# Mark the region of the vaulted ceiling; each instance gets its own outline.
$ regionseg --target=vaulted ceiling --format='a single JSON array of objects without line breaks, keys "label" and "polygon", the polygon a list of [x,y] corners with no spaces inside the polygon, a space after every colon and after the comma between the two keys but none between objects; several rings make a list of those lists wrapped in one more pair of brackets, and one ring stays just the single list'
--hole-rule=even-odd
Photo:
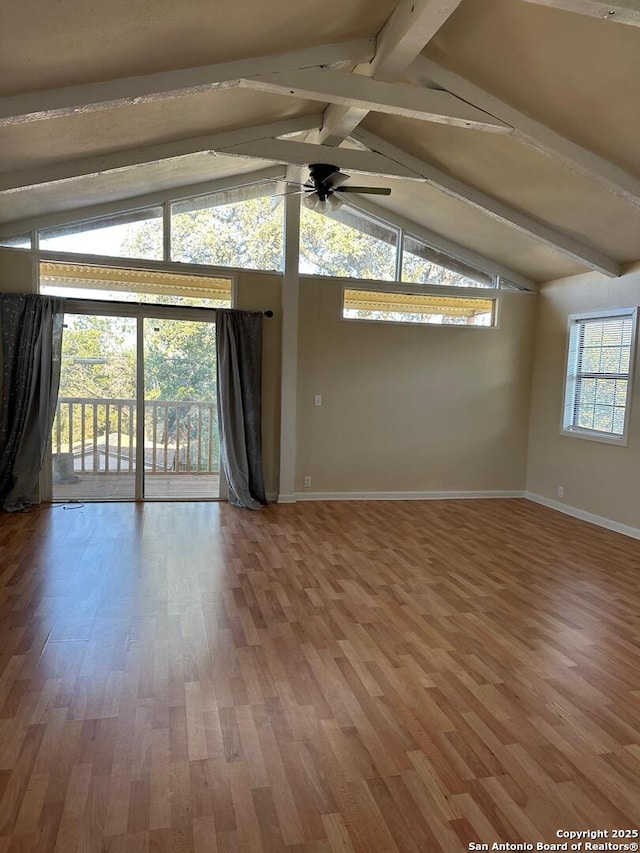
[{"label": "vaulted ceiling", "polygon": [[357,183],[390,185],[392,196],[375,200],[380,209],[412,222],[445,245],[485,257],[517,276],[537,281],[594,269],[613,277],[640,257],[640,106],[640,0],[454,0],[307,0],[301,5],[285,0],[180,0],[114,0],[107,4],[91,0],[23,0],[0,11],[0,236],[80,213],[103,202],[133,199],[154,192],[193,186],[282,164],[290,178],[299,177],[297,166],[310,162],[332,162],[358,177]]}]

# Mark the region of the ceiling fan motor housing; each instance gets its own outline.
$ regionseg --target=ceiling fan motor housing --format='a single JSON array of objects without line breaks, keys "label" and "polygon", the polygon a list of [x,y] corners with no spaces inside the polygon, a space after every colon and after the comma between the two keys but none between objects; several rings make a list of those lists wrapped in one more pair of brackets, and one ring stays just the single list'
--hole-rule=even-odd
[{"label": "ceiling fan motor housing", "polygon": [[325,201],[332,192],[332,187],[330,181],[331,176],[339,171],[339,166],[328,164],[310,164],[309,168],[311,181],[312,181],[320,201]]}]

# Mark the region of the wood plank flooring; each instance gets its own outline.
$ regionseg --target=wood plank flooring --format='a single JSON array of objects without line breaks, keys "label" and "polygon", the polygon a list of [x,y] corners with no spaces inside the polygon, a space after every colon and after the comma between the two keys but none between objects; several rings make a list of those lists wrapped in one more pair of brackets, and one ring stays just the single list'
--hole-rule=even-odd
[{"label": "wood plank flooring", "polygon": [[98,504],[0,516],[0,853],[283,851],[294,853],[468,851],[471,843],[558,841],[557,830],[636,829],[640,824],[640,543],[565,517],[525,501],[422,502],[273,505],[256,514],[221,504]]}]

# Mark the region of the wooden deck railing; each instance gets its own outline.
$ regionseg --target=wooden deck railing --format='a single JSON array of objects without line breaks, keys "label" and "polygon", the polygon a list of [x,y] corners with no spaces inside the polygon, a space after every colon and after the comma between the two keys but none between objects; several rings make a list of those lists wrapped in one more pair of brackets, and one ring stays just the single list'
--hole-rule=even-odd
[{"label": "wooden deck railing", "polygon": [[[52,453],[59,459],[66,455],[68,467],[77,472],[108,473],[134,473],[136,464],[136,401],[128,399],[112,399],[59,397],[52,434]],[[147,473],[219,473],[219,444],[216,403],[212,402],[149,400],[145,402],[144,425],[144,465]]]}]

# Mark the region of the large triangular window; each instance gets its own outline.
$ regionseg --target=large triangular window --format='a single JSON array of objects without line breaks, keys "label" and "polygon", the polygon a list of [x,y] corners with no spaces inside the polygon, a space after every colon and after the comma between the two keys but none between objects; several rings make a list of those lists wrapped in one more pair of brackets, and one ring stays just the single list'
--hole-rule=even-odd
[{"label": "large triangular window", "polygon": [[255,185],[178,202],[171,205],[171,261],[248,269],[281,271],[283,267],[283,198],[273,194],[273,185]]},{"label": "large triangular window", "polygon": [[368,280],[392,280],[396,279],[397,251],[400,231],[381,221],[365,215],[346,204],[333,211],[327,204],[325,212],[316,212],[303,205],[301,209],[300,236],[300,273]]},{"label": "large triangular window", "polygon": [[406,283],[462,287],[471,287],[492,288],[496,286],[494,277],[471,266],[448,256],[410,236],[406,235],[403,242],[402,265],[402,273],[401,280]]},{"label": "large triangular window", "polygon": [[80,253],[80,254],[153,260],[163,260],[163,210],[161,206],[120,213],[87,221],[44,229],[39,232],[39,248],[46,251]]}]

